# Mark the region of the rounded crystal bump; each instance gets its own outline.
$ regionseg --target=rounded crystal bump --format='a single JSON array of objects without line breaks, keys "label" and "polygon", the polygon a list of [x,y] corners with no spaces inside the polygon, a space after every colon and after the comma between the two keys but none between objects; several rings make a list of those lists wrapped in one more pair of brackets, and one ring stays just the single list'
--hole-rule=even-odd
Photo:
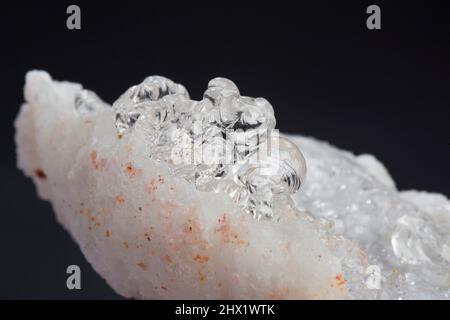
[{"label": "rounded crystal bump", "polygon": [[283,137],[279,137],[280,166],[277,173],[280,179],[279,183],[275,186],[280,190],[285,191],[292,194],[298,191],[304,182],[306,178],[306,174],[307,170],[306,165],[306,161],[303,155],[299,149],[294,143],[287,139]]}]

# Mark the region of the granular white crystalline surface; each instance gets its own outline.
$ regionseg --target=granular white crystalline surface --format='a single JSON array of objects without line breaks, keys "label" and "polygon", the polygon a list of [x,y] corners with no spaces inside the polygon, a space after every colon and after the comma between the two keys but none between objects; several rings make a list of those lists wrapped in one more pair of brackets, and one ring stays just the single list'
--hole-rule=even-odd
[{"label": "granular white crystalline surface", "polygon": [[[51,202],[58,220],[71,234],[88,260],[113,289],[125,297],[159,299],[404,299],[424,298],[448,299],[450,294],[450,204],[446,196],[414,191],[398,192],[385,167],[370,155],[357,156],[311,138],[292,136],[280,139],[281,160],[286,160],[277,172],[263,179],[258,169],[221,163],[217,166],[174,166],[164,146],[169,146],[175,133],[189,132],[191,137],[197,135],[191,119],[216,123],[208,130],[205,144],[214,146],[223,133],[214,131],[218,127],[233,130],[228,136],[254,127],[275,128],[272,106],[264,99],[243,97],[231,81],[219,78],[212,81],[201,102],[191,100],[185,88],[162,77],[150,77],[141,84],[130,89],[111,106],[78,84],[53,81],[45,71],[31,71],[26,76],[25,100],[15,124],[19,168],[34,180],[40,197]],[[166,115],[166,104],[176,110],[176,118]],[[308,175],[305,181],[304,162],[295,145],[299,147],[306,161]],[[251,150],[236,154],[245,158],[252,154]],[[238,122],[231,118],[235,113],[241,115]]]}]

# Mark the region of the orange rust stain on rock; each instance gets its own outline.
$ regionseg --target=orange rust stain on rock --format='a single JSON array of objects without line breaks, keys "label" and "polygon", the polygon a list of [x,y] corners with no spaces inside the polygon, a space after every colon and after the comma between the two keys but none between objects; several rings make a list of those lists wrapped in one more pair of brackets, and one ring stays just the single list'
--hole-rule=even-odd
[{"label": "orange rust stain on rock", "polygon": [[91,230],[94,228],[99,228],[101,224],[96,218],[96,216],[95,216],[90,208],[89,207],[86,211],[80,210],[80,214],[81,216],[85,216],[88,223],[88,229]]},{"label": "orange rust stain on rock", "polygon": [[183,229],[183,233],[189,234],[192,233],[197,233],[201,232],[202,227],[201,226],[197,220],[198,219],[192,218],[188,218],[186,222],[187,223],[184,223],[182,227]]},{"label": "orange rust stain on rock", "polygon": [[128,241],[124,241],[123,244],[123,245],[127,250],[129,247]]},{"label": "orange rust stain on rock", "polygon": [[157,189],[157,185],[155,179],[153,179],[148,183],[146,185],[146,190],[149,194],[153,194]]},{"label": "orange rust stain on rock", "polygon": [[165,183],[165,180],[163,176],[159,175],[157,176],[159,177],[149,180],[151,181],[147,183],[145,187],[147,192],[150,194],[154,193],[158,188],[158,184],[161,185]]},{"label": "orange rust stain on rock", "polygon": [[115,197],[116,203],[120,205],[124,203],[125,201],[124,197],[122,195],[118,195]]},{"label": "orange rust stain on rock", "polygon": [[126,164],[126,168],[125,171],[130,178],[134,178],[142,174],[142,169],[134,167],[131,162],[129,162]]},{"label": "orange rust stain on rock", "polygon": [[147,265],[141,260],[137,265],[143,270],[145,270],[143,271],[147,270]]},{"label": "orange rust stain on rock", "polygon": [[185,242],[187,242],[191,244],[197,243],[199,239],[200,234],[201,236],[202,229],[201,225],[196,220],[192,219],[188,219],[186,223],[184,223],[182,227],[182,231],[184,236],[183,238]]},{"label": "orange rust stain on rock", "polygon": [[197,254],[197,255],[193,257],[194,260],[201,263],[205,263],[208,262],[209,258],[208,256],[205,256]]},{"label": "orange rust stain on rock", "polygon": [[291,290],[287,287],[283,288],[277,289],[274,289],[269,295],[269,299],[278,300],[284,300],[289,295],[290,291]]},{"label": "orange rust stain on rock", "polygon": [[166,256],[162,257],[162,260],[169,264],[172,263],[172,258],[168,255],[164,255]]},{"label": "orange rust stain on rock", "polygon": [[291,242],[287,242],[281,245],[281,249],[284,251],[290,252],[291,250]]},{"label": "orange rust stain on rock", "polygon": [[153,226],[149,226],[145,228],[145,230],[144,234],[145,238],[149,241],[151,241],[154,235],[154,231]]},{"label": "orange rust stain on rock", "polygon": [[109,208],[101,208],[100,210],[101,212],[106,214],[107,213],[111,212],[111,209]]},{"label": "orange rust stain on rock", "polygon": [[282,294],[274,293],[273,293],[269,295],[269,299],[272,300],[284,300],[285,298]]},{"label": "orange rust stain on rock", "polygon": [[111,235],[111,231],[107,229],[105,232],[105,237],[109,238]]},{"label": "orange rust stain on rock", "polygon": [[123,135],[124,134],[117,134],[117,138],[120,139],[122,139]]},{"label": "orange rust stain on rock", "polygon": [[217,220],[219,225],[215,230],[215,232],[220,234],[224,243],[231,243],[237,245],[247,245],[249,241],[242,239],[240,235],[237,231],[233,229],[228,220],[226,214],[223,214],[223,216]]},{"label": "orange rust stain on rock", "polygon": [[87,211],[87,218],[89,222],[94,222],[95,220],[95,218],[92,214],[92,212],[89,208]]},{"label": "orange rust stain on rock", "polygon": [[97,153],[95,150],[90,153],[91,164],[94,166],[95,169],[100,171],[104,169],[106,166],[106,160],[105,158],[99,159],[97,159]]},{"label": "orange rust stain on rock", "polygon": [[201,271],[198,272],[199,281],[201,282],[205,281],[206,277],[206,275]]},{"label": "orange rust stain on rock", "polygon": [[201,251],[210,249],[211,245],[208,240],[204,237],[203,232],[203,226],[199,223],[197,214],[196,213],[196,207],[191,207],[188,211],[187,216],[189,217],[181,226],[181,240],[183,244],[189,245],[193,246],[194,245]]},{"label": "orange rust stain on rock", "polygon": [[343,274],[338,274],[337,276],[336,274],[335,280],[336,278],[337,285],[338,287],[342,287],[345,286],[346,281],[342,275]]},{"label": "orange rust stain on rock", "polygon": [[42,180],[46,180],[47,178],[47,176],[43,170],[39,168],[38,167],[35,171],[35,173],[36,177]]}]

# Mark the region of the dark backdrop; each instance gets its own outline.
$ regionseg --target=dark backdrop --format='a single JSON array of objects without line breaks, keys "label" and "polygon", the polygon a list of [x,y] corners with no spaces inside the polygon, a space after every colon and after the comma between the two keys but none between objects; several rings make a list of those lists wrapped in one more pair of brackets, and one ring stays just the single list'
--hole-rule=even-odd
[{"label": "dark backdrop", "polygon": [[[23,100],[22,89],[26,71],[34,68],[45,69],[56,79],[76,81],[93,90],[110,103],[127,88],[151,74],[163,75],[185,85],[193,98],[199,99],[209,80],[217,76],[228,77],[236,83],[244,95],[267,97],[275,109],[278,127],[281,131],[314,136],[356,153],[368,152],[376,155],[387,167],[401,189],[421,189],[450,195],[449,174],[450,57],[448,9],[443,3],[426,1],[419,3],[395,1],[395,5],[378,1],[355,1],[351,3],[315,1],[301,3],[294,6],[274,1],[270,3],[234,4],[224,1],[209,5],[190,3],[181,7],[176,2],[163,5],[164,1],[88,2],[72,1],[82,8],[82,31],[69,31],[66,27],[66,8],[72,2],[62,1],[31,3],[21,1],[13,4],[2,3],[0,27],[1,43],[1,106],[0,253],[0,298],[119,298],[85,261],[77,246],[56,222],[50,205],[38,199],[31,181],[16,169],[12,123]],[[82,270],[82,291],[68,291],[65,286],[65,268],[70,264],[79,264]],[[366,7],[371,4],[379,4],[382,12],[382,30],[371,31],[366,28]]]}]

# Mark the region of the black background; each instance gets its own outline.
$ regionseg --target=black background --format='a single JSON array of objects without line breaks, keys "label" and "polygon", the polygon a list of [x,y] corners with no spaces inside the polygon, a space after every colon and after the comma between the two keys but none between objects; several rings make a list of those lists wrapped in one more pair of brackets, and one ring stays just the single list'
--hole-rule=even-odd
[{"label": "black background", "polygon": [[[230,2],[177,4],[160,1],[130,1],[123,2],[97,1],[84,2],[76,1],[2,3],[0,7],[1,63],[1,113],[0,137],[1,141],[0,218],[0,298],[119,298],[92,269],[68,234],[56,223],[50,205],[38,199],[31,181],[15,168],[15,154],[13,121],[23,100],[24,74],[31,69],[46,69],[55,79],[75,81],[96,92],[107,102],[112,103],[125,89],[152,74],[160,74],[185,85],[194,99],[200,99],[209,79],[218,76],[231,78],[238,86],[243,95],[266,97],[275,108],[278,128],[282,131],[313,136],[356,153],[372,153],[386,165],[400,189],[415,189],[432,191],[450,195],[449,153],[450,85],[449,12],[445,2],[377,1],[333,1],[299,2],[296,6],[278,1],[234,4]],[[71,264],[79,264],[82,270],[82,291],[67,291],[65,268]],[[80,4],[82,31],[69,31],[66,27],[66,7],[71,4]],[[382,14],[382,29],[371,31],[366,28],[366,7],[371,4],[379,4]]]}]

